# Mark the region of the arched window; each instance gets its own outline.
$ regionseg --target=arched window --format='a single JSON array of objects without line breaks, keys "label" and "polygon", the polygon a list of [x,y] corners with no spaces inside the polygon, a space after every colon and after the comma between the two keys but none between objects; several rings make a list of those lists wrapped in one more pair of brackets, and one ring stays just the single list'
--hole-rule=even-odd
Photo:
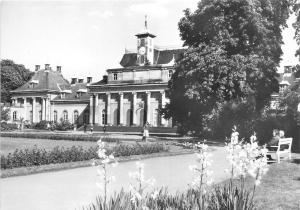
[{"label": "arched window", "polygon": [[53,115],[54,119],[53,118],[54,122],[57,122],[57,111],[55,109],[54,113],[54,117]]},{"label": "arched window", "polygon": [[17,119],[17,111],[14,111],[13,114],[13,121],[16,121]]},{"label": "arched window", "polygon": [[74,123],[77,123],[79,115],[78,111],[76,109],[74,112]]},{"label": "arched window", "polygon": [[39,121],[42,121],[42,111],[39,111]]},{"label": "arched window", "polygon": [[30,111],[30,122],[33,122],[33,113],[34,112]]},{"label": "arched window", "polygon": [[102,124],[105,125],[107,124],[107,117],[106,110],[103,110],[102,113]]},{"label": "arched window", "polygon": [[65,110],[63,113],[63,119],[64,121],[68,121],[68,112]]},{"label": "arched window", "polygon": [[171,78],[173,74],[173,71],[171,70],[169,70],[168,75],[169,78]]},{"label": "arched window", "polygon": [[83,118],[84,123],[89,123],[89,111],[85,111],[83,116],[84,120]]}]

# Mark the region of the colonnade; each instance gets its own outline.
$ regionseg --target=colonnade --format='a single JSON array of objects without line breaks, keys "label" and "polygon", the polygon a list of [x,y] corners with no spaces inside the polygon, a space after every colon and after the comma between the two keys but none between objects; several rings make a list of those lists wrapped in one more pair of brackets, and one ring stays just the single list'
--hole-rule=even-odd
[{"label": "colonnade", "polygon": [[[112,113],[111,112],[111,95],[117,93],[119,97],[117,98],[119,99],[118,104],[118,112],[119,120],[118,125],[125,125],[124,118],[124,94],[130,93],[132,97],[131,103],[132,111],[132,125],[138,125],[137,118],[137,112],[136,112],[138,107],[137,100],[137,94],[139,93],[143,93],[146,95],[145,100],[145,110],[146,116],[145,122],[150,122],[150,115],[151,103],[150,105],[151,97],[151,93],[154,92],[159,92],[160,94],[160,107],[158,108],[162,108],[166,105],[167,100],[165,96],[165,91],[153,91],[139,92],[133,91],[135,92],[113,92],[99,93],[95,93],[90,95],[90,124],[99,124],[101,125],[106,124],[101,121],[97,120],[100,116],[101,118],[102,113],[100,113],[99,104],[99,95],[102,94],[106,94],[105,107],[107,119],[106,125],[112,125],[111,118]],[[156,126],[166,126],[167,122],[163,117],[160,117],[160,124]]]},{"label": "colonnade", "polygon": [[[24,120],[28,120],[32,122],[38,122],[41,120],[45,120],[50,121],[51,119],[51,113],[50,98],[48,97],[13,97],[12,99],[12,103],[13,107],[17,107],[24,108],[17,111],[19,111],[18,115]],[[37,103],[41,103],[40,110],[37,109],[37,108]],[[28,106],[28,100],[30,100],[31,101],[30,106]],[[22,103],[17,102],[21,99],[24,102]],[[42,112],[38,115],[37,117],[37,112]],[[29,112],[30,114],[30,110],[32,116],[28,115]],[[30,107],[29,111],[28,109]]]}]

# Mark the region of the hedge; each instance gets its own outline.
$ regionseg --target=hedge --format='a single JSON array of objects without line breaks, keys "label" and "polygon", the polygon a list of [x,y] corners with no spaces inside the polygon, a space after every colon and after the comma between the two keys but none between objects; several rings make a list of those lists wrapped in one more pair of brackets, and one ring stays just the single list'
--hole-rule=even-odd
[{"label": "hedge", "polygon": [[[1,155],[1,169],[8,169],[20,167],[26,167],[44,165],[50,164],[72,162],[89,160],[93,159],[97,159],[97,152],[98,148],[97,146],[87,149],[83,149],[82,146],[74,146],[70,148],[66,148],[58,146],[49,151],[48,151],[43,148],[39,148],[38,149],[36,145],[33,149],[29,149],[21,150],[16,149],[13,153],[9,153],[7,156]],[[107,148],[107,154],[114,153],[115,157],[135,155],[156,153],[169,150],[163,144],[157,143],[143,143],[141,144],[137,143],[128,145],[120,143],[111,148]]]},{"label": "hedge", "polygon": [[[79,134],[72,134],[54,133],[50,133],[52,134],[46,133],[38,133],[40,132],[35,133],[23,132],[24,133],[9,132],[5,132],[0,134],[0,136],[4,137],[21,138],[41,139],[63,140],[80,141],[98,141],[101,137],[97,135]],[[111,142],[117,142],[121,139],[117,138],[113,138],[108,136],[102,138],[102,141]]]}]

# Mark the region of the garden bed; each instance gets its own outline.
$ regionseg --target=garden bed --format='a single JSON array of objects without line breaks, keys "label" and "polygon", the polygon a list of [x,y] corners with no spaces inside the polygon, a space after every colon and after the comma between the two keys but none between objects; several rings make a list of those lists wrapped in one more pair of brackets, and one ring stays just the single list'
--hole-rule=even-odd
[{"label": "garden bed", "polygon": [[107,135],[104,137],[100,135],[94,134],[82,134],[62,133],[45,133],[39,132],[35,133],[27,132],[1,132],[1,137],[23,138],[39,139],[43,139],[62,140],[81,141],[91,141],[95,142],[99,140],[100,137],[102,137],[102,141],[111,142],[116,142],[120,140],[120,138],[117,138]]},{"label": "garden bed", "polygon": [[[51,172],[77,168],[82,167],[88,167],[93,165],[93,163],[90,159],[86,161],[82,161],[74,162],[63,163],[44,165],[27,167],[23,167],[10,169],[2,170],[1,173],[1,178],[5,178],[15,176],[20,176],[34,174],[38,173]],[[190,154],[194,152],[190,150],[174,149],[170,149],[172,150],[157,153],[147,154],[135,155],[118,157],[115,159],[119,162],[123,162],[141,160],[145,159],[158,157],[173,156],[179,155]]]}]

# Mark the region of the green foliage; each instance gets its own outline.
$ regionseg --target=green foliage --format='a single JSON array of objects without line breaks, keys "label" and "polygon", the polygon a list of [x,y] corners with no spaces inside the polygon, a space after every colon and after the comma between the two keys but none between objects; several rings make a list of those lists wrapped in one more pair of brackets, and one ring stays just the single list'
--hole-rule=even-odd
[{"label": "green foliage", "polygon": [[10,108],[5,108],[5,107],[1,105],[1,121],[8,121],[10,117],[9,118]]},{"label": "green foliage", "polygon": [[[11,154],[10,152],[7,156],[1,155],[1,169],[7,169],[21,167],[26,167],[43,165],[50,164],[71,162],[89,160],[99,158],[97,153],[98,147],[96,146],[85,150],[80,146],[74,146],[70,148],[66,148],[58,146],[49,151],[36,147],[32,149],[19,150],[17,149]],[[150,143],[140,144],[135,144],[128,145],[122,144],[118,144],[113,147],[107,149],[107,154],[114,154],[115,157],[128,156],[135,155],[156,153],[169,150],[164,145],[157,143]]]},{"label": "green foliage", "polygon": [[[217,186],[213,188],[211,192],[201,198],[199,196],[199,192],[196,190],[190,189],[185,192],[181,193],[171,194],[165,189],[160,190],[157,197],[153,198],[149,192],[145,197],[147,207],[152,210],[171,209],[179,209],[208,210],[231,210],[235,209],[242,210],[251,210],[255,209],[254,205],[251,201],[251,196],[249,192],[245,191],[243,192],[236,188],[233,191],[228,185],[222,186],[224,187]],[[106,204],[105,203],[102,197],[97,197],[96,202],[85,209],[94,210],[115,210],[119,209],[128,210],[137,210],[131,200],[132,195],[128,192],[121,190],[120,192],[115,194],[110,198]],[[205,199],[205,206],[200,206],[201,199]]]},{"label": "green foliage", "polygon": [[32,71],[31,73],[29,69],[26,69],[24,65],[15,63],[11,60],[1,60],[1,102],[10,102],[11,100],[11,95],[10,91],[11,91],[21,86],[30,80],[30,79],[34,73]]},{"label": "green foliage", "polygon": [[[180,20],[179,25],[181,37],[188,49],[177,62],[175,66],[175,72],[169,83],[167,92],[170,98],[170,102],[162,112],[166,118],[172,117],[179,126],[179,130],[186,133],[190,131],[195,134],[204,134],[215,113],[222,109],[222,104],[247,101],[254,107],[254,114],[258,115],[269,102],[271,93],[278,90],[278,84],[276,71],[280,61],[282,40],[281,30],[286,26],[286,21],[289,16],[291,2],[287,0],[277,0],[271,1],[257,0],[251,1],[219,0],[211,1],[205,0],[198,3],[198,8],[193,14],[189,9],[185,10],[185,16]],[[185,101],[185,106],[182,106],[182,101]]]},{"label": "green foliage", "polygon": [[[1,133],[1,136],[5,137],[20,138],[42,139],[64,140],[79,141],[97,141],[99,140],[99,136],[95,135],[78,134],[74,134],[68,133],[69,134],[63,133],[50,133],[52,134],[45,133],[41,133],[37,132],[33,133],[29,132],[17,132],[19,133],[11,132],[4,132],[6,133]],[[104,138],[103,137],[103,141],[108,142],[113,142],[120,141],[118,140],[120,139],[108,136]]]},{"label": "green foliage", "polygon": [[74,124],[70,123],[72,122],[62,120],[58,123],[54,124],[53,130],[54,129],[63,131],[70,130],[74,129]]},{"label": "green foliage", "polygon": [[299,56],[299,61],[300,59],[300,2],[297,2],[297,0],[295,0],[295,3],[293,9],[296,15],[296,20],[294,24],[293,23],[293,27],[294,27],[296,31],[295,32],[295,37],[296,41],[299,46],[299,49],[297,50],[295,55],[298,56]]},{"label": "green foliage", "polygon": [[18,129],[18,125],[14,123],[1,122],[1,131],[8,131],[17,130]]},{"label": "green foliage", "polygon": [[33,128],[38,129],[46,129],[47,128],[47,124],[51,122],[43,120],[33,125]]}]

